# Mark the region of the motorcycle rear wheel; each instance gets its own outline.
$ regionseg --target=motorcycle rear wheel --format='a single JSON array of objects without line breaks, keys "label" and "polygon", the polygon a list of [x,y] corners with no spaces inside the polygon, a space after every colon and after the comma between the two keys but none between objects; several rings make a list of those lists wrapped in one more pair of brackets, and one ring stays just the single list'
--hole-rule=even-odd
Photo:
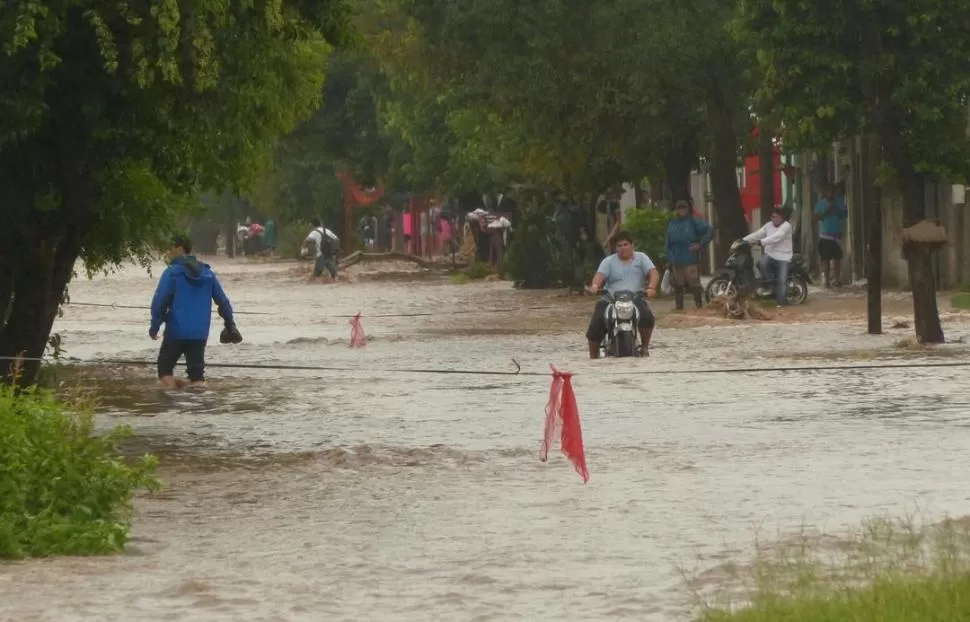
[{"label": "motorcycle rear wheel", "polygon": [[737,287],[733,280],[726,276],[719,276],[712,279],[708,284],[705,290],[705,296],[708,303],[717,298],[723,296],[733,296],[737,294]]},{"label": "motorcycle rear wheel", "polygon": [[790,305],[799,305],[804,304],[808,296],[808,283],[804,278],[797,276],[787,278],[786,287],[786,292],[787,300]]}]

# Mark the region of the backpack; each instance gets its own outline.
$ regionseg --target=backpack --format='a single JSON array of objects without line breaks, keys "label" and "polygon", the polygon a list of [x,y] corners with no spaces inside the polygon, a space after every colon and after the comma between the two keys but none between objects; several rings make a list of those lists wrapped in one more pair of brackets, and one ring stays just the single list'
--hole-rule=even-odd
[{"label": "backpack", "polygon": [[334,254],[334,247],[336,240],[327,234],[325,227],[320,227],[314,230],[319,232],[321,238],[319,250],[322,255],[329,256]]}]

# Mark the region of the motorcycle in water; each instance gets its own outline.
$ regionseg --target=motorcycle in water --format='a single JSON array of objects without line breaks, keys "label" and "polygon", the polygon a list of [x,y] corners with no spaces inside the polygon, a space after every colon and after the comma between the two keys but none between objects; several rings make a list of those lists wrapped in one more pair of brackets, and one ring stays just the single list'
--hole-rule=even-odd
[{"label": "motorcycle in water", "polygon": [[608,304],[604,312],[604,316],[607,328],[606,334],[600,347],[602,355],[608,357],[637,357],[641,355],[639,325],[639,311],[634,301],[643,296],[642,292],[619,291],[614,294],[604,291],[603,298]]},{"label": "motorcycle in water", "polygon": [[[773,299],[775,295],[775,279],[765,279],[753,259],[751,243],[739,239],[731,244],[728,258],[723,266],[705,288],[705,297],[708,302],[720,296],[736,296],[742,287],[752,288],[754,297],[762,299]],[[808,286],[812,281],[801,254],[795,253],[790,263],[786,286],[788,304],[796,305],[804,303],[808,296]]]}]

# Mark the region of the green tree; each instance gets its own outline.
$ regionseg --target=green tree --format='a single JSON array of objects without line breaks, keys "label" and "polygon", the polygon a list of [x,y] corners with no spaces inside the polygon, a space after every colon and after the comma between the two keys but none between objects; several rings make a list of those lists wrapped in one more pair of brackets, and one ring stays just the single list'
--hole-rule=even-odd
[{"label": "green tree", "polygon": [[[970,5],[932,0],[898,3],[887,0],[856,0],[835,5],[786,0],[741,0],[740,37],[757,43],[759,64],[763,77],[762,102],[778,113],[790,144],[810,147],[861,134],[879,143],[886,181],[900,191],[906,228],[926,218],[925,183],[935,179],[966,180],[970,171],[970,142],[967,137],[968,103],[970,99],[970,40],[967,36]],[[904,247],[913,295],[916,336],[921,343],[938,343],[944,340],[938,313],[930,244],[909,244]]]},{"label": "green tree", "polygon": [[[318,106],[330,43],[345,43],[349,13],[341,1],[286,3],[276,1],[212,3],[178,0],[155,3],[134,1],[109,4],[77,0],[14,0],[0,4],[0,81],[0,200],[6,221],[0,231],[0,319],[0,357],[40,357],[79,256],[91,272],[132,257],[145,259],[194,201],[198,189],[245,185],[264,165],[270,146]],[[39,365],[26,365],[22,381],[32,383]]]},{"label": "green tree", "polygon": [[[720,233],[730,239],[747,232],[736,181],[740,137],[747,132],[748,87],[737,46],[726,34],[733,6],[702,0],[674,4],[658,1],[620,0],[586,3],[575,0],[542,0],[530,3],[501,0],[480,3],[410,0],[399,6],[414,21],[409,31],[407,53],[394,54],[393,62],[408,63],[408,76],[419,75],[439,101],[448,106],[449,127],[456,140],[446,164],[449,172],[486,172],[497,178],[556,186],[582,204],[592,224],[592,207],[599,193],[620,182],[663,173],[675,199],[688,195],[688,176],[702,154],[710,161]],[[467,181],[469,174],[458,174],[456,180]]]}]

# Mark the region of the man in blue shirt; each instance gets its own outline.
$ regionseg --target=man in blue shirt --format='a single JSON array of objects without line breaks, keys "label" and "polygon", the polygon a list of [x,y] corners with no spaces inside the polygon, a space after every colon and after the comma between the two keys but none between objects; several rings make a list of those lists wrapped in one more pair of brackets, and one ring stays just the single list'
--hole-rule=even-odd
[{"label": "man in blue shirt", "polygon": [[[629,232],[620,230],[614,237],[615,253],[606,257],[600,264],[589,288],[594,295],[604,288],[612,294],[621,291],[639,292],[643,290],[648,298],[655,297],[660,275],[652,261],[646,254],[634,251],[633,238]],[[605,312],[608,302],[600,298],[596,305],[587,330],[587,336],[590,359],[599,358],[599,348],[607,331]],[[642,356],[648,356],[648,348],[655,323],[655,319],[644,298],[638,298],[635,302],[639,312],[639,329],[642,345]]]},{"label": "man in blue shirt", "polygon": [[685,290],[690,290],[694,298],[695,307],[699,309],[703,307],[703,290],[701,286],[699,266],[701,249],[712,241],[714,231],[710,225],[694,215],[691,204],[687,201],[676,201],[674,217],[667,224],[665,239],[665,255],[672,273],[675,297],[675,309],[679,311],[684,310],[684,298]]},{"label": "man in blue shirt", "polygon": [[204,385],[205,350],[211,323],[211,304],[214,299],[227,328],[234,329],[233,312],[230,302],[216,276],[207,264],[200,263],[192,253],[191,241],[185,236],[175,236],[173,247],[169,253],[170,265],[162,274],[151,305],[151,320],[149,336],[156,341],[161,324],[165,323],[165,330],[157,361],[158,376],[163,386],[168,389],[181,388],[185,384],[174,379],[174,368],[180,357],[185,356],[188,380],[191,385]]},{"label": "man in blue shirt", "polygon": [[823,195],[814,208],[815,221],[820,222],[818,248],[825,287],[832,287],[833,279],[837,288],[841,273],[841,261],[843,257],[842,240],[844,235],[848,210],[843,198],[836,195],[836,190],[834,184],[826,184],[823,191]]}]

